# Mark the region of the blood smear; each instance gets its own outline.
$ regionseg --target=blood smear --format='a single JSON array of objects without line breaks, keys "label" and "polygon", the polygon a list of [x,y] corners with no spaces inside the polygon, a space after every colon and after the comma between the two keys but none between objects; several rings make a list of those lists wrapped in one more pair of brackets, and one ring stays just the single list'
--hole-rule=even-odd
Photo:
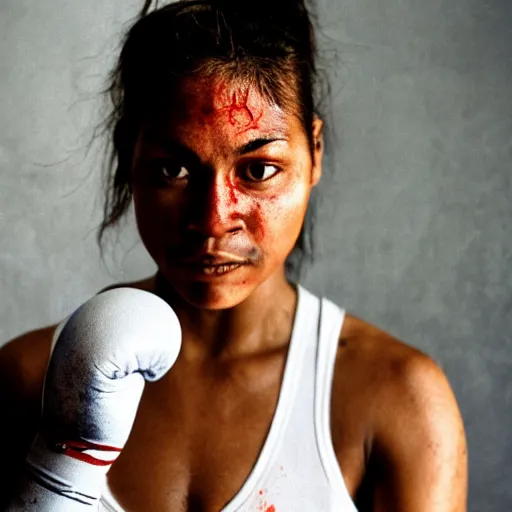
[{"label": "blood smear", "polygon": [[[258,511],[263,512],[276,512],[276,509],[274,505],[268,505],[268,504],[265,500],[263,503],[258,506]],[[263,491],[260,491],[260,495],[262,492]]]}]

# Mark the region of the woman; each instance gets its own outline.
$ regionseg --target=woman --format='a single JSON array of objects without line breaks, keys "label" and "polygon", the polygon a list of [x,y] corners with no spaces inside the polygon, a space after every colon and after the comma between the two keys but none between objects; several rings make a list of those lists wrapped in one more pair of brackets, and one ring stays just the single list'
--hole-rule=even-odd
[{"label": "woman", "polygon": [[[447,380],[435,363],[423,354],[286,280],[285,265],[291,251],[299,243],[310,194],[322,175],[323,123],[315,108],[315,36],[303,1],[282,3],[278,11],[270,2],[182,1],[150,12],[150,0],[125,41],[112,81],[114,169],[101,232],[117,222],[133,200],[140,237],[159,268],[155,277],[129,285],[159,295],[176,311],[183,333],[182,349],[176,364],[160,381],[146,385],[128,443],[110,470],[102,504],[106,510],[235,511],[354,510],[462,512],[466,507],[466,447],[462,421]],[[5,418],[2,437],[8,441],[4,458],[15,479],[38,425],[42,386],[55,326],[23,335],[0,350],[1,396]]]}]

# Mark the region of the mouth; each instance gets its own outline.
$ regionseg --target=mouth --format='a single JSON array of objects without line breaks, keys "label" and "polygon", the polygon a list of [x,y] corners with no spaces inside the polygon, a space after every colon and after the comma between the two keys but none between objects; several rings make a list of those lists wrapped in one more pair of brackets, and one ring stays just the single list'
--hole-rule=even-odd
[{"label": "mouth", "polygon": [[191,260],[179,262],[178,266],[198,277],[215,277],[225,275],[250,264],[247,260],[242,260],[238,261],[228,260],[216,257],[205,257],[195,260]]},{"label": "mouth", "polygon": [[243,272],[243,267],[258,265],[259,254],[253,246],[240,246],[242,245],[227,247],[208,247],[206,243],[204,247],[198,248],[190,247],[184,244],[180,247],[173,247],[169,252],[168,264],[175,268],[178,273],[177,277],[182,272],[182,278],[202,281],[203,280],[209,281],[213,279],[222,278],[228,275]]},{"label": "mouth", "polygon": [[207,276],[213,276],[226,274],[235,270],[247,264],[248,263],[231,262],[226,263],[211,265],[195,265],[195,268],[202,273]]}]

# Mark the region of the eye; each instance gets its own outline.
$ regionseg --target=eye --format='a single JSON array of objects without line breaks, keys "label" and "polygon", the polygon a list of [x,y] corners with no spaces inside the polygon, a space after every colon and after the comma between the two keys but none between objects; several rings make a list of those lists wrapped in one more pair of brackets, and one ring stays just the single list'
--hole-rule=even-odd
[{"label": "eye", "polygon": [[171,180],[180,180],[189,177],[189,172],[187,168],[181,165],[167,161],[156,161],[155,164],[155,169],[163,178]]},{"label": "eye", "polygon": [[264,181],[270,179],[280,171],[278,167],[260,162],[255,162],[246,166],[245,170],[245,174],[249,180],[254,181]]}]

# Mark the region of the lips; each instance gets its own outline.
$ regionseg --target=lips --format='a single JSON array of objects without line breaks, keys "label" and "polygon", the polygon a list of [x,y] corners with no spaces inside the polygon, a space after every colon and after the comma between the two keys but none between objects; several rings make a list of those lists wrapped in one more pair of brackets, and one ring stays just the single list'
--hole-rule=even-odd
[{"label": "lips", "polygon": [[219,251],[209,254],[204,255],[200,259],[204,260],[207,259],[212,261],[212,265],[221,265],[233,263],[247,263],[247,258],[243,257],[239,255],[224,251]]},{"label": "lips", "polygon": [[240,261],[225,260],[221,259],[203,258],[198,260],[192,260],[181,262],[180,266],[192,272],[197,275],[208,276],[218,276],[226,274],[250,263],[244,260]]},{"label": "lips", "polygon": [[205,275],[220,275],[235,270],[243,265],[243,263],[224,263],[226,264],[214,265],[207,265],[200,267]]},{"label": "lips", "polygon": [[248,259],[231,253],[223,252],[217,252],[215,253],[206,253],[183,258],[177,262],[185,265],[200,266],[220,266],[236,264],[244,264],[248,263]]},{"label": "lips", "polygon": [[212,274],[217,273],[221,273],[250,263],[249,259],[240,255],[225,251],[218,251],[214,252],[206,252],[198,253],[174,259],[174,263],[180,266],[198,269],[206,269],[207,272]]},{"label": "lips", "polygon": [[167,261],[172,265],[182,266],[187,265],[217,266],[237,263],[242,264],[258,264],[262,256],[261,251],[253,243],[248,240],[238,238],[234,238],[227,241],[218,241],[211,239],[198,241],[185,239],[176,244],[169,246],[166,250]]},{"label": "lips", "polygon": [[257,265],[260,258],[259,252],[253,245],[249,246],[244,246],[239,243],[232,243],[228,246],[212,248],[211,243],[206,243],[201,247],[195,247],[187,245],[175,246],[169,250],[167,263],[186,279],[191,279],[200,281],[214,279],[221,276],[227,275],[239,270],[242,267],[253,265]]}]

